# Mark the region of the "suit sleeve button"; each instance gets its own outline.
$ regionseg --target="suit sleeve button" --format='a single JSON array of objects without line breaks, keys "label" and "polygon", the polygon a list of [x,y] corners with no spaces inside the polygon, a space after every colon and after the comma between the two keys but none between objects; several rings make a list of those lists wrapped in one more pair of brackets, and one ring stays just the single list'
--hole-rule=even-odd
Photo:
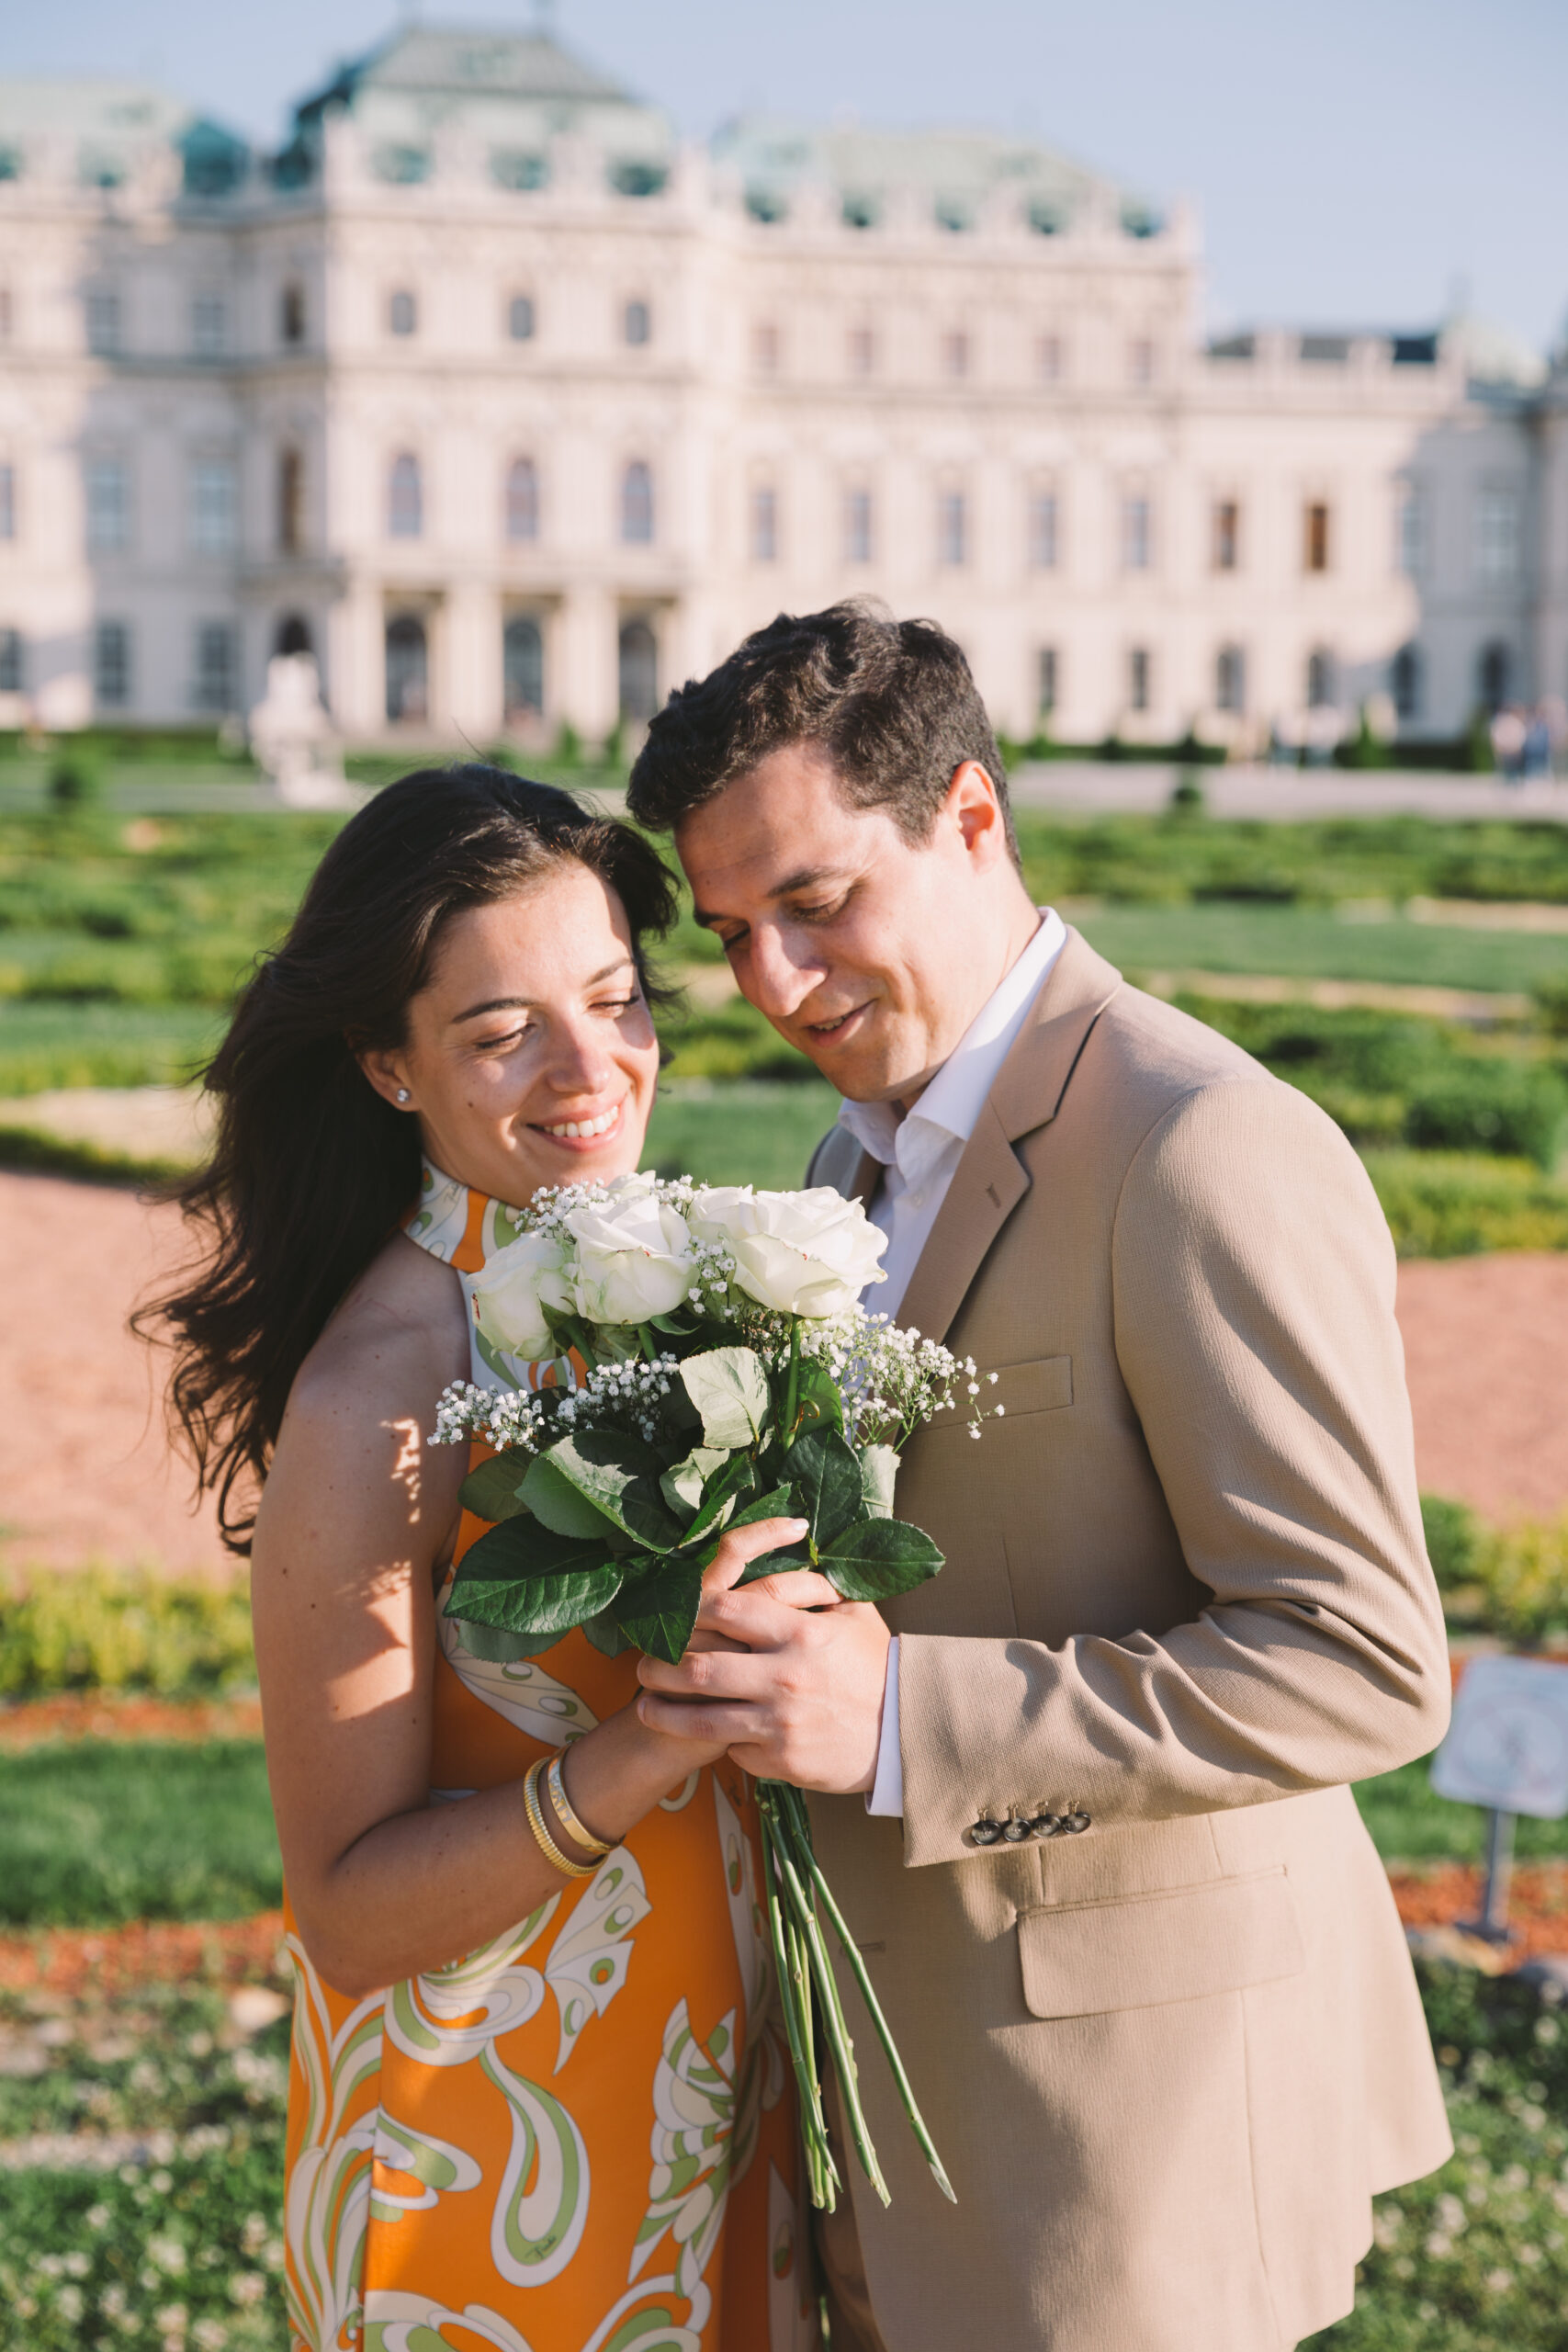
[{"label": "suit sleeve button", "polygon": [[1049,1838],[1060,1834],[1066,1827],[1065,1819],[1049,1812],[1043,1812],[1034,1817],[1031,1826],[1033,1833],[1038,1838]]},{"label": "suit sleeve button", "polygon": [[1002,1838],[1008,1842],[1022,1842],[1030,1837],[1032,1826],[1031,1820],[1014,1815],[1002,1826]]},{"label": "suit sleeve button", "polygon": [[1069,1834],[1078,1834],[1087,1830],[1091,1825],[1091,1815],[1083,1811],[1076,1810],[1066,1815],[1062,1826]]},{"label": "suit sleeve button", "polygon": [[975,1844],[987,1848],[997,1842],[1003,1835],[1003,1826],[990,1817],[983,1815],[972,1825],[969,1834]]}]

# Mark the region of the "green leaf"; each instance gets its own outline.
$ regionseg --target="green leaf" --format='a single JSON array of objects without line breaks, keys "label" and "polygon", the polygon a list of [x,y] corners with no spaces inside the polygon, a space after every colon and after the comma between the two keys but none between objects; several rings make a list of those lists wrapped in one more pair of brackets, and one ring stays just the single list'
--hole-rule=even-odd
[{"label": "green leaf", "polygon": [[709,1350],[687,1358],[679,1368],[682,1384],[702,1418],[705,1445],[728,1451],[749,1447],[759,1438],[769,1419],[770,1396],[767,1376],[760,1357],[749,1347],[728,1347]]},{"label": "green leaf", "polygon": [[482,1520],[497,1524],[529,1509],[521,1497],[520,1488],[528,1458],[502,1452],[485,1461],[470,1472],[461,1487],[459,1498],[463,1509]]},{"label": "green leaf", "polygon": [[[804,1537],[795,1544],[770,1552],[749,1562],[739,1581],[741,1587],[781,1570],[807,1567],[810,1565],[808,1543]],[[773,1518],[805,1516],[793,1488],[782,1485],[762,1496],[738,1514],[730,1523],[732,1529]],[[705,1566],[710,1562],[717,1548],[716,1544],[705,1560]]]},{"label": "green leaf", "polygon": [[[609,1549],[605,1539],[614,1531],[603,1526],[599,1537],[586,1541],[561,1534],[525,1512],[491,1528],[468,1549],[455,1572],[455,1586],[460,1590],[467,1583],[519,1580],[566,1571],[598,1567],[609,1564]],[[447,1612],[460,1617],[462,1610],[457,1607]]]},{"label": "green leaf", "polygon": [[539,1655],[556,1645],[561,1636],[556,1633],[523,1634],[460,1618],[457,1622],[464,1648],[474,1657],[487,1662],[506,1664]]},{"label": "green leaf", "polygon": [[864,1448],[860,1456],[862,1492],[864,1508],[874,1518],[892,1517],[896,1480],[901,1456],[893,1448],[884,1445],[874,1445]]},{"label": "green leaf", "polygon": [[842,1401],[837,1385],[824,1366],[809,1362],[802,1362],[799,1370],[796,1396],[796,1408],[802,1436],[818,1429],[841,1430],[843,1419]]},{"label": "green leaf", "polygon": [[494,1582],[473,1580],[455,1588],[445,1611],[466,1622],[499,1626],[512,1632],[557,1636],[597,1615],[615,1600],[623,1582],[619,1566],[605,1565],[599,1567]]},{"label": "green leaf", "polygon": [[944,1556],[925,1532],[905,1522],[889,1519],[873,1519],[845,1530],[820,1553],[818,1566],[845,1600],[875,1601],[895,1597],[932,1577],[944,1565]]},{"label": "green leaf", "polygon": [[591,1430],[560,1441],[540,1462],[548,1462],[595,1511],[637,1543],[659,1553],[671,1549],[681,1542],[681,1527],[660,1501],[657,1481],[661,1465],[652,1448],[618,1431]]},{"label": "green leaf", "polygon": [[543,1525],[560,1534],[587,1540],[606,1532],[606,1514],[599,1510],[576,1482],[564,1473],[557,1458],[558,1446],[533,1460],[519,1491],[526,1507]]},{"label": "green leaf", "polygon": [[660,1480],[660,1492],[675,1516],[685,1523],[694,1518],[703,1504],[705,1482],[731,1457],[719,1450],[697,1446],[681,1462],[663,1473]]},{"label": "green leaf", "polygon": [[802,1515],[808,1519],[811,1538],[819,1550],[863,1514],[862,1472],[859,1460],[841,1436],[830,1430],[818,1430],[800,1438],[787,1455],[790,1482],[801,1498]]},{"label": "green leaf", "polygon": [[701,1595],[701,1571],[683,1562],[659,1562],[636,1581],[628,1580],[616,1599],[614,1614],[623,1632],[634,1645],[671,1664],[679,1662],[692,1636]]},{"label": "green leaf", "polygon": [[613,1610],[607,1609],[595,1617],[583,1622],[582,1631],[593,1647],[608,1657],[615,1657],[636,1645],[622,1631],[615,1619]]},{"label": "green leaf", "polygon": [[685,1532],[682,1549],[731,1522],[735,1505],[755,1489],[756,1476],[750,1458],[742,1452],[724,1457],[727,1465],[708,1482],[699,1511]]}]

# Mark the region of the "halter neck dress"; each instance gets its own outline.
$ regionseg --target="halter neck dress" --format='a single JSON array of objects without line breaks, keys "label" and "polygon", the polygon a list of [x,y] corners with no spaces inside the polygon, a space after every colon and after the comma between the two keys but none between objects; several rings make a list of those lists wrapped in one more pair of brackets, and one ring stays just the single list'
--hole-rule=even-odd
[{"label": "halter neck dress", "polygon": [[[325,1984],[305,1952],[291,1909],[285,1923],[296,1979],[287,2152],[287,2279],[293,2352],[810,2352],[818,2339],[799,2187],[793,2080],[774,2021],[755,1803],[747,1776],[727,1762],[701,1770],[660,1803],[587,1880],[574,1880],[492,1942],[439,1968],[355,2001]],[[474,1659],[437,1605],[431,1799],[435,1804],[519,1778],[535,1758],[578,1737],[636,1696],[635,1656],[606,1659],[576,1630],[538,1657],[502,1665]],[[514,1236],[513,1212],[428,1168],[408,1234],[471,1288],[488,1256]],[[464,1513],[455,1559],[487,1525]],[[474,1350],[473,1379],[499,1385]]]}]

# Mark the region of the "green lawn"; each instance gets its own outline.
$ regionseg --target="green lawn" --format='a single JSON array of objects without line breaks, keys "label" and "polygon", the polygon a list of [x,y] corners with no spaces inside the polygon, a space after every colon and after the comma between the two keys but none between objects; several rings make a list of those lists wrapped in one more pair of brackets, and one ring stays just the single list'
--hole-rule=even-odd
[{"label": "green lawn", "polygon": [[1090,944],[1120,968],[1133,973],[1188,970],[1431,986],[1487,992],[1526,992],[1550,976],[1568,973],[1568,934],[1477,930],[1415,922],[1402,917],[1369,922],[1348,921],[1330,908],[1219,903],[1109,908],[1075,919]]},{"label": "green lawn", "polygon": [[660,1094],[649,1129],[644,1164],[664,1174],[690,1173],[714,1184],[751,1183],[763,1188],[791,1189],[802,1184],[811,1149],[837,1118],[840,1097],[825,1081],[814,1079],[801,1083],[739,1080],[714,1085],[674,1083]]},{"label": "green lawn", "polygon": [[[1443,1860],[1479,1862],[1483,1857],[1487,1817],[1480,1807],[1454,1804],[1437,1795],[1430,1787],[1428,1761],[1424,1759],[1358,1785],[1355,1793],[1365,1823],[1384,1861],[1421,1863]],[[1523,1860],[1568,1857],[1568,1822],[1519,1818],[1515,1849]]]}]

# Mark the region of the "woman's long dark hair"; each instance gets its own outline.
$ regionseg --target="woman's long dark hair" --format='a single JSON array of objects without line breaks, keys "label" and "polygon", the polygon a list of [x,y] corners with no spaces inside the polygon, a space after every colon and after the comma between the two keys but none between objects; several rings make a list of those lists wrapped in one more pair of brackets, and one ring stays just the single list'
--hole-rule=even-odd
[{"label": "woman's long dark hair", "polygon": [[137,1329],[174,1343],[171,1414],[195,1460],[199,1489],[216,1489],[222,1538],[231,1552],[248,1554],[259,1492],[295,1375],[333,1310],[417,1199],[422,1159],[417,1123],[375,1092],[355,1056],[403,1044],[409,1001],[427,982],[443,925],[457,911],[507,898],[568,860],[596,874],[624,905],[645,990],[644,939],[668,929],[676,906],[673,879],[649,843],[626,825],[589,812],[566,792],[479,763],[414,773],[385,789],[346,825],[322,858],[284,944],[260,963],[203,1081],[220,1106],[212,1158],[175,1195],[211,1245],[186,1284],[139,1312]]}]

